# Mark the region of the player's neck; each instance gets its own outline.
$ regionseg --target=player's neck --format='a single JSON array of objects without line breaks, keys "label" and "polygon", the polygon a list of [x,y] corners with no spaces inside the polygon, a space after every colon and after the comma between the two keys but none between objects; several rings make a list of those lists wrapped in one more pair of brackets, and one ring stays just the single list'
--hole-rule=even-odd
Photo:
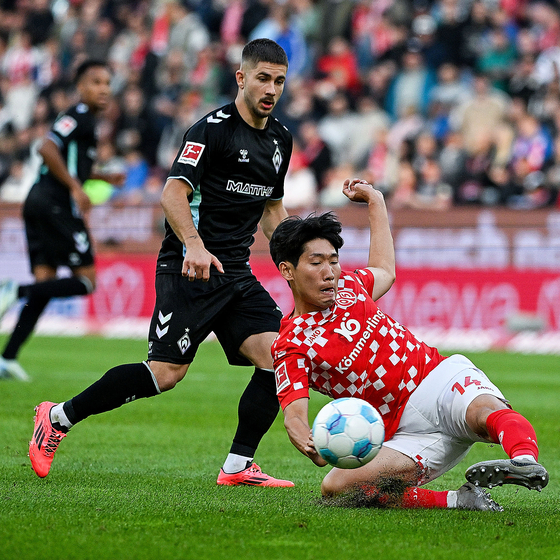
[{"label": "player's neck", "polygon": [[101,109],[90,103],[81,98],[80,97],[79,103],[88,107],[88,112],[92,114],[93,115],[97,115],[100,111]]},{"label": "player's neck", "polygon": [[291,319],[303,315],[318,312],[322,312],[329,308],[321,308],[315,305],[311,305],[304,301],[295,301],[294,305],[294,309],[291,315]]},{"label": "player's neck", "polygon": [[263,117],[263,118],[255,116],[249,109],[246,104],[243,100],[242,97],[238,96],[235,101],[236,107],[242,119],[250,126],[257,129],[265,129],[268,121],[268,117]]}]

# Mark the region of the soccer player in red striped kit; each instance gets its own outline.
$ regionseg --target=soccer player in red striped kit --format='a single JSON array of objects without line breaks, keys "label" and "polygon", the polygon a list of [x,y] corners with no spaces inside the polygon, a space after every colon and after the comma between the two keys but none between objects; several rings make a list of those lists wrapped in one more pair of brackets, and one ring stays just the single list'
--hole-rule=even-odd
[{"label": "soccer player in red striped kit", "polygon": [[[395,279],[395,255],[386,208],[382,194],[363,180],[345,180],[343,192],[351,201],[367,203],[371,233],[368,267],[351,272],[341,270],[337,253],[343,243],[340,223],[329,213],[304,219],[294,217],[284,220],[274,232],[270,244],[272,258],[294,294],[294,311],[283,320],[279,335],[272,346],[279,400],[284,413],[287,432],[295,447],[319,466],[327,465],[314,447],[308,419],[308,401],[310,388],[335,398],[360,397],[376,407],[382,415],[385,426],[385,442],[378,455],[368,464],[356,469],[333,468],[322,481],[322,494],[328,496],[352,492],[376,505],[390,505],[406,508],[449,508],[498,511],[503,509],[481,488],[513,483],[540,491],[548,482],[548,472],[538,462],[538,450],[535,432],[528,420],[511,408],[499,389],[472,362],[462,355],[444,357],[434,348],[417,339],[410,331],[380,310],[374,302],[389,290]],[[510,459],[487,461],[473,465],[465,472],[468,482],[455,491],[433,491],[421,487],[457,465],[476,441],[500,443]]]}]

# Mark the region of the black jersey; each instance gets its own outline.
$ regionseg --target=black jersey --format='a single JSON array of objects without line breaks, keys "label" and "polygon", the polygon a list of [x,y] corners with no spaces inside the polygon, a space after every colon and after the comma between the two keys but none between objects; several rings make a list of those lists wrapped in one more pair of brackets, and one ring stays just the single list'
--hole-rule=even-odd
[{"label": "black jersey", "polygon": [[[92,166],[96,157],[96,148],[95,119],[87,104],[80,103],[58,116],[47,136],[51,140],[58,146],[70,174],[82,183],[90,177]],[[47,188],[53,193],[64,193],[64,196],[69,196],[69,189],[54,177],[46,165],[42,165],[37,183],[42,187]]]},{"label": "black jersey", "polygon": [[[169,178],[186,180],[194,190],[190,204],[195,226],[207,250],[218,258],[224,266],[247,263],[256,230],[268,199],[278,200],[284,196],[284,181],[292,151],[292,138],[288,130],[273,117],[269,117],[266,128],[261,130],[252,127],[243,120],[233,102],[210,113],[191,127],[185,134],[182,145],[170,171]],[[184,247],[166,221],[166,233],[158,258],[158,270],[181,270],[184,253]]]}]

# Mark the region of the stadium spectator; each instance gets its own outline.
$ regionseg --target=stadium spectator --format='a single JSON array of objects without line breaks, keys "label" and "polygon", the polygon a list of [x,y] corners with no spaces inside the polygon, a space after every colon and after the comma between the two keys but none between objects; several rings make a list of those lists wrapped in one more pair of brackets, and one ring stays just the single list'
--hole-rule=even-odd
[{"label": "stadium spectator", "polygon": [[268,16],[259,23],[252,31],[249,38],[251,40],[265,37],[275,41],[286,51],[288,57],[290,77],[301,75],[306,69],[308,61],[307,45],[303,34],[299,27],[297,19],[293,15],[292,9],[287,5],[277,4],[273,4]]},{"label": "stadium spectator", "polygon": [[298,144],[297,140],[294,140],[292,155],[285,181],[285,193],[283,201],[286,209],[301,208],[314,208],[317,203],[317,196],[318,192],[316,179],[314,174],[311,169],[307,166],[305,156]]},{"label": "stadium spectator", "polygon": [[434,72],[425,65],[419,45],[412,39],[402,57],[402,68],[396,75],[387,93],[385,107],[392,119],[396,120],[411,109],[426,117],[431,93],[436,81]]},{"label": "stadium spectator", "polygon": [[356,57],[351,48],[349,43],[345,38],[337,36],[330,41],[327,52],[318,58],[316,66],[318,75],[320,81],[328,83],[335,92],[345,92],[351,96],[355,96],[359,93],[361,85]]},{"label": "stadium spectator", "polygon": [[488,77],[482,74],[477,74],[474,79],[474,97],[458,106],[450,116],[452,127],[459,130],[463,137],[465,149],[469,152],[473,151],[479,135],[491,134],[496,127],[504,121],[508,107],[508,97],[503,93],[491,88]]},{"label": "stadium spectator", "polygon": [[183,61],[187,69],[192,69],[196,64],[198,53],[208,45],[210,39],[208,31],[200,19],[191,1],[187,0],[168,0],[166,3],[167,15],[169,19],[169,30],[168,43],[167,47],[169,51],[177,50],[183,53]]},{"label": "stadium spectator", "polygon": [[[327,114],[329,101],[337,94],[345,95],[358,112],[364,95],[389,112],[392,122],[388,138],[399,136],[404,120],[409,123],[412,106],[422,127],[434,133],[442,150],[449,136],[459,131],[464,149],[471,153],[475,136],[515,115],[517,98],[551,135],[557,135],[556,118],[560,104],[560,9],[555,3],[540,1],[501,2],[449,0],[434,0],[429,2],[352,0],[237,0],[227,1],[165,0],[150,4],[134,2],[55,2],[36,0],[5,5],[0,18],[0,135],[8,136],[24,128],[33,142],[35,119],[52,121],[60,110],[58,95],[79,63],[95,55],[109,58],[114,74],[111,87],[119,95],[139,86],[152,129],[144,135],[142,153],[152,169],[156,164],[156,145],[164,128],[171,126],[181,94],[194,88],[201,92],[206,110],[236,93],[235,73],[243,44],[254,32],[284,41],[292,62],[290,73],[300,75],[292,80],[275,112],[293,133],[306,120],[318,122]],[[102,118],[102,135],[115,139],[115,103]],[[354,135],[362,156],[375,149],[375,134]],[[364,161],[351,148],[338,163],[364,168]],[[486,93],[481,95],[481,81],[487,81]],[[490,86],[499,86],[510,98]],[[487,127],[481,115],[488,116]]]},{"label": "stadium spectator", "polygon": [[351,110],[347,95],[343,92],[335,94],[328,104],[328,113],[320,119],[318,125],[318,129],[322,139],[330,147],[334,165],[340,165],[348,161],[348,156],[350,149],[351,140],[356,122],[356,114]]},{"label": "stadium spectator", "polygon": [[305,165],[311,169],[314,174],[317,187],[319,191],[325,186],[326,176],[332,167],[332,162],[331,151],[327,144],[323,141],[319,133],[316,123],[312,120],[308,120],[303,122],[299,128],[299,135],[302,146],[301,153]]},{"label": "stadium spectator", "polygon": [[489,77],[493,86],[499,89],[506,90],[510,78],[512,74],[512,69],[515,63],[517,53],[514,46],[511,42],[504,29],[498,28],[492,30],[490,34],[490,45],[478,60],[477,65],[477,69]]},{"label": "stadium spectator", "polygon": [[390,124],[390,119],[386,112],[379,107],[372,98],[366,95],[359,97],[356,103],[356,117],[354,126],[350,138],[349,151],[346,157],[356,170],[363,168],[366,164],[370,150],[376,143],[381,130],[386,130]]}]

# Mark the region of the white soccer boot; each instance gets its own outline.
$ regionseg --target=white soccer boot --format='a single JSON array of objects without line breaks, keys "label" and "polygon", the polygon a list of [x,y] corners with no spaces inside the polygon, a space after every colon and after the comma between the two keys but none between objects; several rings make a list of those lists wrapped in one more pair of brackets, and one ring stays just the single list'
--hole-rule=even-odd
[{"label": "white soccer boot", "polygon": [[457,490],[457,497],[456,508],[458,509],[478,511],[488,511],[503,512],[503,508],[498,503],[493,500],[488,492],[477,486],[469,482],[468,482]]},{"label": "white soccer boot", "polygon": [[4,358],[0,355],[0,378],[13,378],[18,380],[27,382],[32,380],[30,377],[18,362],[14,359],[9,360]]}]

